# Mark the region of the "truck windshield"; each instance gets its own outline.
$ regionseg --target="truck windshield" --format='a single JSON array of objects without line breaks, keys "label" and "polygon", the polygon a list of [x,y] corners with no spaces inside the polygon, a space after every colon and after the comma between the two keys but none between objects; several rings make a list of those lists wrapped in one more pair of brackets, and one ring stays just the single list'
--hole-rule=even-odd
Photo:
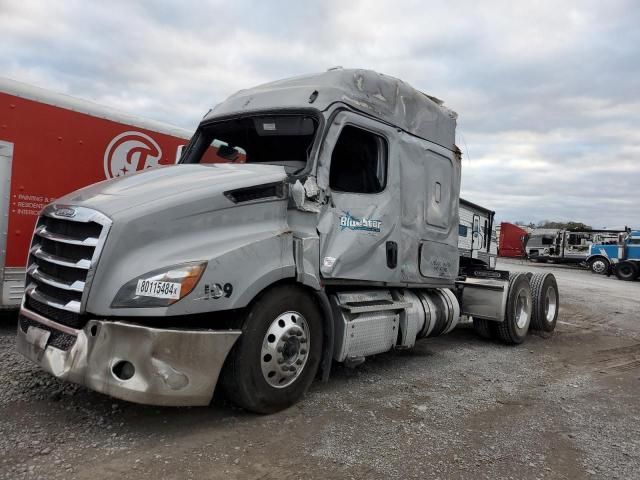
[{"label": "truck windshield", "polygon": [[212,123],[201,127],[187,156],[181,163],[219,163],[223,162],[246,163],[258,163],[283,165],[288,173],[294,173],[303,169],[306,165],[315,137],[318,123],[315,118],[305,115],[272,115],[268,116],[253,116]]}]

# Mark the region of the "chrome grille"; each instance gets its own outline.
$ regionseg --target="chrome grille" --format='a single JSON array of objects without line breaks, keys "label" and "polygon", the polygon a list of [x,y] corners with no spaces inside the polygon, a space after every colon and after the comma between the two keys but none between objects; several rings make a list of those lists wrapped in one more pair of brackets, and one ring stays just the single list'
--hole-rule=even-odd
[{"label": "chrome grille", "polygon": [[38,220],[34,233],[28,260],[24,306],[50,319],[73,328],[82,328],[85,323],[82,318],[91,279],[111,223],[109,219],[99,212],[87,208],[56,205],[49,205],[42,213]]}]

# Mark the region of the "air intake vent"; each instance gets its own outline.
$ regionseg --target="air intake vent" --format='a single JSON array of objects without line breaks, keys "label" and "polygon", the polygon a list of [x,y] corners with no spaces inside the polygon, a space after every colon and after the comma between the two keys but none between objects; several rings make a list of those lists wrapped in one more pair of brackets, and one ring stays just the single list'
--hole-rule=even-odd
[{"label": "air intake vent", "polygon": [[281,182],[273,183],[250,187],[246,188],[242,188],[225,192],[225,196],[235,203],[241,203],[265,199],[284,199],[286,191],[285,188],[285,184]]}]

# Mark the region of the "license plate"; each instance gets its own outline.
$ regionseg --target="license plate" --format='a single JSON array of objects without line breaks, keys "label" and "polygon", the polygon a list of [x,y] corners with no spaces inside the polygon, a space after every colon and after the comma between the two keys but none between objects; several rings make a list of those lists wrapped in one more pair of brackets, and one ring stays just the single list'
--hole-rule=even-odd
[{"label": "license plate", "polygon": [[180,297],[181,283],[160,281],[138,280],[135,295],[158,298],[175,299],[179,299]]}]

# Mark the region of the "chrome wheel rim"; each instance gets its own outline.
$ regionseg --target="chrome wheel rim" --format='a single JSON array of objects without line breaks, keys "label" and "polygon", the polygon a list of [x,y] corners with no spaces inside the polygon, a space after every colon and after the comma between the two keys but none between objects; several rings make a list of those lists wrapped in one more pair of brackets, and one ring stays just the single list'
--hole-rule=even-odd
[{"label": "chrome wheel rim", "polygon": [[290,385],[299,377],[307,362],[310,343],[309,331],[307,321],[299,312],[287,311],[276,318],[268,328],[263,340],[260,359],[262,373],[265,380],[272,388],[284,388]]},{"label": "chrome wheel rim", "polygon": [[604,261],[602,260],[597,260],[592,263],[592,270],[596,273],[600,274],[605,272],[604,271],[606,270],[606,266]]},{"label": "chrome wheel rim", "polygon": [[515,312],[516,320],[516,324],[519,329],[524,329],[528,325],[530,317],[531,307],[531,299],[526,290],[522,288],[518,293],[516,304]]},{"label": "chrome wheel rim", "polygon": [[556,292],[554,288],[548,288],[545,295],[545,305],[544,309],[546,321],[549,323],[553,322],[556,314],[557,306],[557,297]]}]

